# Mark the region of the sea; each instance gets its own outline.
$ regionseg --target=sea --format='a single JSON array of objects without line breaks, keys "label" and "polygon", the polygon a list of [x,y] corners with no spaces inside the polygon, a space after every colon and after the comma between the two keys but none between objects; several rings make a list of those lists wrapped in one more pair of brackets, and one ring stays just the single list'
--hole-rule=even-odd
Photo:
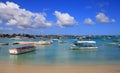
[{"label": "sea", "polygon": [[10,44],[6,45],[0,45],[0,61],[3,62],[11,64],[26,65],[24,64],[33,65],[120,65],[120,47],[116,45],[108,45],[108,44],[113,42],[118,43],[120,42],[115,42],[116,39],[117,41],[120,37],[116,37],[106,38],[101,37],[99,38],[94,38],[90,40],[96,41],[96,45],[98,46],[98,49],[94,50],[72,50],[71,47],[74,42],[75,41],[79,40],[75,38],[65,38],[59,39],[64,41],[64,43],[59,43],[57,39],[54,39],[52,44],[48,45],[34,45],[36,46],[36,50],[31,52],[21,54],[17,55],[10,55],[9,53],[9,49],[14,47],[16,46],[12,44],[15,42],[22,41],[37,41],[43,40],[39,38],[33,39],[27,38],[23,38],[18,40],[14,40],[9,38],[0,38],[0,42],[5,42]]}]

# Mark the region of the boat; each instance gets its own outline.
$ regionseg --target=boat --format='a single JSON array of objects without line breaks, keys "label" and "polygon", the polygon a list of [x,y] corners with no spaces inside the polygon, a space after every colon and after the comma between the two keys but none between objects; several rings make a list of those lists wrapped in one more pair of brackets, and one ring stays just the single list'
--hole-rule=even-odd
[{"label": "boat", "polygon": [[88,50],[97,49],[98,47],[96,45],[96,41],[78,41],[74,42],[74,43],[71,48],[74,50]]},{"label": "boat", "polygon": [[66,43],[66,42],[62,40],[58,40],[59,43],[62,44]]},{"label": "boat", "polygon": [[11,44],[13,45],[17,45],[20,44],[21,45],[25,45],[34,44],[36,42],[30,41],[15,41]]},{"label": "boat", "polygon": [[15,55],[28,52],[34,51],[36,47],[31,45],[22,47],[15,48],[11,48],[9,49],[9,53]]},{"label": "boat", "polygon": [[8,45],[9,43],[0,42],[0,45]]},{"label": "boat", "polygon": [[21,40],[21,37],[19,36],[17,36],[10,39],[14,40]]},{"label": "boat", "polygon": [[109,46],[115,46],[119,43],[113,42],[106,44]]},{"label": "boat", "polygon": [[113,42],[120,42],[120,39],[115,39],[117,40],[113,40]]},{"label": "boat", "polygon": [[42,40],[38,42],[33,43],[35,44],[40,45],[48,45],[52,44],[52,41],[50,40]]}]

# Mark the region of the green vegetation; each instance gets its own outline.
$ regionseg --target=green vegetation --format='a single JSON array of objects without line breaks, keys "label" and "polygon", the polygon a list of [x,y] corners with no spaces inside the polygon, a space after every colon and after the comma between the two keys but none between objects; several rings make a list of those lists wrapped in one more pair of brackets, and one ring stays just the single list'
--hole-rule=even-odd
[{"label": "green vegetation", "polygon": [[106,38],[110,38],[114,37],[119,38],[120,36],[120,35],[90,35],[92,36],[88,35],[79,35],[81,36],[77,35],[38,35],[24,34],[18,34],[15,33],[11,34],[0,34],[0,38],[16,38],[14,37],[19,36],[21,38],[25,37],[30,38],[38,38],[36,37],[41,38],[48,38],[55,39],[68,38],[78,38],[76,39],[84,38],[82,39],[86,38],[88,39],[95,38],[99,38],[103,37],[103,39]]}]

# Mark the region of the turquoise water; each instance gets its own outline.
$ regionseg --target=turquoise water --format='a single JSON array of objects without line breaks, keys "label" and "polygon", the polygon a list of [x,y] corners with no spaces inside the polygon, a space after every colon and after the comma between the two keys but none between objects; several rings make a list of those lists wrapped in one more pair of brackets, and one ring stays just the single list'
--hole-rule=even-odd
[{"label": "turquoise water", "polygon": [[9,49],[13,47],[16,47],[11,43],[18,41],[39,41],[40,39],[38,38],[33,40],[33,39],[24,38],[20,40],[14,40],[7,38],[0,38],[0,42],[6,42],[10,44],[8,45],[0,45],[0,61],[4,61],[5,62],[15,64],[27,64],[44,65],[88,65],[105,64],[103,65],[108,64],[120,64],[120,47],[116,46],[108,46],[107,44],[116,39],[116,38],[107,39],[103,40],[99,39],[91,39],[94,40],[97,42],[98,49],[96,50],[71,50],[71,48],[70,48],[72,43],[76,40],[78,39],[71,39],[67,38],[63,39],[66,43],[58,43],[58,41],[53,41],[53,44],[49,45],[36,45],[36,51],[31,52],[18,55],[10,55],[9,53]]}]

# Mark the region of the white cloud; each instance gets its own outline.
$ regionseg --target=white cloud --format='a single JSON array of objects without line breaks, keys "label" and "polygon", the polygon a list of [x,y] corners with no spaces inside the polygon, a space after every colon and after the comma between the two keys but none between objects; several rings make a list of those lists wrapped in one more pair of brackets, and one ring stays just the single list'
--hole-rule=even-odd
[{"label": "white cloud", "polygon": [[5,27],[7,28],[0,27],[0,30],[12,30],[12,28],[9,28]]},{"label": "white cloud", "polygon": [[[32,26],[36,28],[39,27],[50,27],[52,24],[50,22],[46,22],[46,19],[44,15],[36,14],[35,18],[34,19],[35,25]],[[41,25],[40,26],[40,24],[41,24]]]},{"label": "white cloud", "polygon": [[54,13],[57,19],[57,24],[61,27],[69,26],[76,25],[77,22],[75,21],[74,17],[71,16],[67,13],[62,13],[58,11],[55,11]]},{"label": "white cloud", "polygon": [[6,3],[2,3],[1,1],[0,6],[0,18],[2,22],[1,23],[3,22],[7,24],[8,25],[16,25],[17,27],[26,28],[37,28],[48,27],[52,26],[52,23],[46,20],[46,18],[45,14],[39,13],[34,13],[25,9],[20,8],[20,6],[12,2],[8,2],[8,0]]},{"label": "white cloud", "polygon": [[103,13],[98,13],[96,16],[96,20],[100,23],[108,23],[115,22],[115,19],[112,19],[112,20],[107,16]]},{"label": "white cloud", "polygon": [[93,19],[87,18],[84,20],[84,24],[91,24],[92,25],[96,23],[91,20]]},{"label": "white cloud", "polygon": [[12,19],[10,20],[5,24],[10,25],[14,25],[18,22],[16,20]]},{"label": "white cloud", "polygon": [[15,9],[19,9],[19,5],[16,4],[12,2],[7,1],[6,4],[8,8]]},{"label": "white cloud", "polygon": [[114,19],[112,19],[111,22],[116,22],[116,20]]}]

